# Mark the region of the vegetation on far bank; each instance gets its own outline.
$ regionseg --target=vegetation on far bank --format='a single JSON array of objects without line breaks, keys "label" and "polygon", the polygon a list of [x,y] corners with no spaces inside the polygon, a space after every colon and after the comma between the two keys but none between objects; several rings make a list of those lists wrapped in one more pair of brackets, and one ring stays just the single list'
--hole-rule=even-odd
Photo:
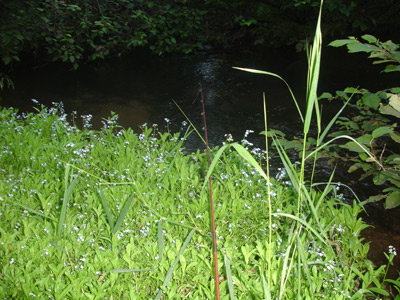
[{"label": "vegetation on far bank", "polygon": [[[172,52],[189,53],[211,47],[224,48],[236,45],[243,45],[247,47],[255,45],[282,46],[298,44],[299,49],[303,49],[305,39],[312,37],[314,30],[314,20],[318,13],[320,0],[245,1],[241,0],[225,1],[181,0],[177,1],[153,0],[124,0],[90,1],[86,0],[66,1],[59,0],[31,1],[14,0],[0,2],[0,54],[2,66],[16,65],[19,61],[34,58],[37,65],[54,61],[65,62],[75,69],[81,64],[101,58],[123,55],[135,49],[144,47],[158,54]],[[343,35],[369,32],[375,34],[399,31],[398,15],[400,7],[397,1],[393,0],[374,1],[370,0],[355,0],[351,1],[331,0],[324,5],[324,35],[332,39]]]}]

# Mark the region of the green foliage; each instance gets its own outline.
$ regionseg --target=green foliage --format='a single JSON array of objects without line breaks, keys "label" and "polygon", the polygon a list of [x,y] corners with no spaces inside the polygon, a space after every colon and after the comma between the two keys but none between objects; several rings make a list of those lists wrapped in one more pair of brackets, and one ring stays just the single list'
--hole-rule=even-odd
[{"label": "green foliage", "polygon": [[[317,159],[323,158],[328,159],[328,164],[333,164],[339,160],[349,164],[348,173],[356,172],[361,173],[360,180],[371,178],[373,183],[378,186],[382,186],[382,192],[369,198],[366,202],[374,202],[385,200],[385,208],[390,209],[400,205],[400,155],[398,149],[400,142],[400,133],[398,129],[398,120],[400,116],[400,88],[396,87],[374,93],[364,89],[349,87],[342,91],[337,91],[334,98],[330,93],[325,93],[319,97],[319,101],[337,101],[341,99],[344,103],[338,114],[334,117],[321,135],[319,140],[308,136],[305,144],[301,138],[295,138],[291,140],[286,139],[283,133],[275,132],[280,145],[285,149],[297,151],[300,156],[305,152],[310,159],[312,153]],[[330,45],[337,47],[346,45],[350,53],[363,52],[369,53],[369,57],[375,60],[374,63],[389,63],[383,72],[399,71],[400,59],[399,45],[390,41],[382,42],[370,35],[363,35],[364,43],[354,38],[334,41]],[[334,124],[334,131],[328,134],[333,140],[322,145],[322,141]],[[348,113],[344,116],[340,116],[346,106]],[[347,142],[341,142],[345,138]]]},{"label": "green foliage", "polygon": [[[353,162],[347,171],[351,172],[362,171],[361,180],[371,176],[374,185],[383,186],[382,193],[370,197],[367,202],[373,202],[384,200],[386,210],[400,205],[400,155],[398,149],[400,142],[400,133],[397,126],[400,116],[400,88],[396,87],[373,93],[364,89],[347,88],[336,93],[336,98],[347,100],[354,97],[350,105],[353,112],[347,117],[341,117],[337,122],[337,131],[331,135],[337,135],[344,131],[355,137],[358,142],[370,151],[378,163],[365,155],[358,145],[353,142],[349,142],[343,145],[331,145],[330,156]],[[338,40],[329,44],[336,47],[345,45],[350,53],[359,52],[369,53],[369,58],[374,59],[374,64],[389,63],[382,72],[400,71],[400,56],[399,45],[390,41],[382,42],[370,35],[363,35],[364,43],[352,37],[346,40]],[[340,149],[350,150],[344,156],[340,154],[344,153]]]},{"label": "green foliage", "polygon": [[363,42],[360,41],[354,37],[349,37],[349,39],[339,40],[335,40],[328,45],[335,47],[346,46],[350,54],[351,53],[363,52],[371,54],[368,57],[375,60],[373,64],[391,63],[386,66],[383,72],[389,72],[400,71],[400,51],[398,51],[400,45],[392,42],[391,40],[384,42],[379,41],[375,36],[367,34],[362,36]]},{"label": "green foliage", "polygon": [[[327,221],[323,217],[321,210],[328,205],[334,205],[334,202],[326,202],[325,197],[335,190],[331,183],[332,176],[323,191],[319,193],[314,189],[316,185],[306,183],[305,164],[307,159],[314,157],[314,168],[317,155],[324,147],[333,142],[335,138],[322,145],[325,136],[343,109],[341,109],[322,132],[319,103],[317,96],[317,88],[319,77],[322,37],[320,28],[321,24],[321,14],[323,1],[320,1],[321,6],[313,45],[309,54],[309,67],[307,79],[306,110],[304,116],[299,109],[299,115],[303,123],[303,139],[298,142],[301,148],[299,168],[290,159],[286,148],[279,142],[285,134],[272,130],[268,130],[266,112],[264,108],[265,120],[265,129],[267,153],[269,157],[268,146],[268,137],[272,137],[272,142],[277,150],[293,190],[294,211],[275,212],[273,216],[282,217],[293,221],[292,226],[287,231],[287,237],[288,243],[281,261],[276,265],[270,266],[277,261],[270,258],[275,254],[271,249],[262,251],[268,268],[261,277],[264,299],[272,299],[277,292],[277,299],[294,299],[301,294],[302,299],[312,299],[317,292],[322,298],[336,299],[345,298],[358,299],[365,294],[389,296],[388,292],[383,289],[378,278],[381,274],[384,267],[375,270],[370,263],[367,267],[367,272],[363,274],[349,266],[349,272],[340,276],[347,278],[345,285],[350,284],[357,277],[362,278],[363,283],[358,291],[353,295],[349,295],[340,288],[340,295],[326,295],[322,289],[323,285],[316,279],[320,271],[317,266],[321,265],[329,269],[329,265],[325,266],[323,262],[318,259],[312,261],[306,251],[308,236],[312,236],[314,240],[326,245],[331,245],[332,249],[341,253],[344,249],[337,248],[337,243],[330,241],[331,232],[327,232],[325,228]],[[268,180],[268,177],[257,162],[248,159],[249,153],[238,145],[232,144],[243,158],[247,160],[260,175]],[[368,252],[368,247],[356,246],[353,238],[349,238],[347,251],[355,255]],[[309,136],[312,117],[315,111],[317,134],[311,145]],[[234,67],[237,69],[248,72],[267,75],[278,78],[286,83],[279,75],[265,71]],[[246,264],[255,249],[242,247]],[[354,141],[356,145],[361,147],[364,154],[372,156],[359,142],[350,137],[342,135],[338,138],[347,138]],[[354,224],[353,232],[360,232],[366,225],[360,224]],[[387,130],[375,131],[375,136],[382,136]],[[311,146],[314,151],[306,156],[306,148]],[[267,247],[273,246],[274,238],[266,242]],[[293,277],[298,280],[297,284],[288,284]],[[227,145],[221,148],[214,159],[215,161]],[[300,282],[308,283],[306,291]],[[314,169],[308,182],[313,182]],[[297,101],[288,86],[298,109]],[[277,277],[272,270],[279,269]],[[268,202],[270,207],[276,204]],[[371,287],[371,283],[377,286]],[[260,250],[259,244],[256,249]],[[264,107],[266,101],[264,96]],[[269,279],[267,283],[265,276]]]},{"label": "green foliage", "polygon": [[[13,0],[0,2],[0,54],[3,65],[8,66],[33,55],[37,62],[59,61],[69,64],[74,70],[81,64],[101,58],[126,54],[139,47],[145,47],[158,54],[171,52],[188,53],[207,47],[229,47],[233,45],[255,45],[284,46],[298,43],[298,49],[302,48],[304,39],[313,35],[314,27],[313,19],[318,15],[318,0],[245,1],[241,0],[223,1],[177,0],[172,2],[164,0],[138,1],[126,0],[91,1],[87,0],[65,1],[58,0],[32,1]],[[394,32],[399,26],[397,19],[398,3],[394,0],[375,1],[369,0],[346,1],[335,0],[326,3],[324,34],[330,36],[356,31],[364,32],[370,28],[389,26]]]},{"label": "green foliage", "polygon": [[14,86],[13,82],[9,76],[0,72],[0,90],[3,90],[5,86],[9,88],[13,88]]},{"label": "green foliage", "polygon": [[[205,178],[201,171],[205,153],[186,154],[182,147],[185,135],[162,133],[151,127],[143,127],[140,134],[118,128],[115,123],[116,115],[105,121],[105,128],[100,131],[88,130],[89,124],[80,129],[68,123],[60,105],[56,108],[39,108],[36,114],[19,114],[13,109],[1,109],[0,114],[0,190],[0,232],[1,298],[97,299],[105,297],[123,299],[175,298],[198,299],[213,298],[211,275],[211,242],[209,234],[209,212],[207,194],[201,192]],[[360,287],[369,287],[380,273],[370,268],[371,263],[366,259],[368,244],[361,244],[360,231],[366,226],[357,216],[361,207],[336,203],[334,188],[325,193],[311,192],[312,201],[304,204],[320,203],[316,209],[317,215],[304,212],[298,216],[297,192],[283,179],[269,178],[269,185],[259,173],[263,168],[253,168],[257,162],[246,155],[245,149],[236,143],[235,148],[245,156],[245,160],[234,151],[221,151],[213,171],[220,264],[226,277],[220,277],[222,297],[239,299],[258,298],[268,295],[272,298],[293,299],[300,286],[303,299],[311,298],[317,291],[329,299],[338,299],[355,294]],[[255,159],[262,162],[264,154],[260,153]],[[103,193],[105,201],[102,205],[99,194]],[[282,295],[282,283],[286,288]]]},{"label": "green foliage", "polygon": [[159,54],[172,51],[188,53],[198,47],[197,41],[191,33],[199,29],[201,11],[193,7],[185,0],[175,1],[173,5],[159,1],[88,1],[82,0],[73,2],[59,1],[30,1],[30,5],[26,5],[24,1],[17,1],[0,4],[3,29],[0,35],[0,53],[4,64],[8,65],[14,61],[18,61],[24,52],[34,51],[37,58],[46,57],[52,61],[61,61],[71,64],[74,69],[78,68],[80,63],[110,56],[118,56],[128,52],[137,47],[148,45],[151,50]]}]

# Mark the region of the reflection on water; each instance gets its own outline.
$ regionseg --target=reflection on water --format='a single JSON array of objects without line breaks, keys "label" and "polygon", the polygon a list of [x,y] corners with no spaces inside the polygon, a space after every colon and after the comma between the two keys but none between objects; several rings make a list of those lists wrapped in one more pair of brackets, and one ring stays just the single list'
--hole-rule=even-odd
[{"label": "reflection on water", "polygon": [[[174,99],[198,128],[202,128],[201,107],[199,93],[200,83],[203,88],[211,145],[218,145],[223,141],[225,133],[230,133],[239,141],[247,129],[252,129],[256,132],[263,131],[262,100],[262,92],[266,94],[270,126],[281,130],[292,136],[301,134],[301,125],[292,99],[284,83],[276,78],[247,73],[232,69],[233,66],[263,69],[279,74],[290,84],[299,101],[304,102],[307,63],[305,53],[296,53],[290,50],[260,50],[259,52],[217,53],[210,54],[202,53],[192,56],[176,56],[172,55],[160,57],[148,54],[139,54],[83,66],[76,72],[69,72],[52,65],[34,70],[26,70],[11,75],[15,82],[16,90],[4,90],[0,95],[2,99],[1,105],[18,107],[23,110],[30,110],[33,98],[46,105],[62,101],[67,112],[75,111],[79,114],[93,114],[94,129],[101,127],[101,119],[110,116],[111,111],[118,113],[121,126],[135,128],[144,123],[159,123],[161,128],[165,125],[164,118],[169,118],[178,130],[184,118],[172,101]],[[348,86],[360,86],[383,89],[390,86],[390,77],[394,83],[396,74],[379,74],[380,66],[374,66],[363,56],[350,55],[341,49],[327,48],[323,51],[320,91],[342,89]],[[188,149],[203,147],[194,135],[189,141]]]}]

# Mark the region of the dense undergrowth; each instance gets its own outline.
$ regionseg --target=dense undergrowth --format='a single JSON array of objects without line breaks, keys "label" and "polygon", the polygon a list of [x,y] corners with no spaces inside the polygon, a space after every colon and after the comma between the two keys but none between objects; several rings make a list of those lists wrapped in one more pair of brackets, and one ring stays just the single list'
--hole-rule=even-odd
[{"label": "dense undergrowth", "polygon": [[[208,193],[202,188],[205,177],[206,157],[204,153],[184,153],[184,141],[190,130],[175,134],[159,132],[156,125],[143,126],[138,134],[129,129],[122,129],[116,123],[116,115],[104,121],[104,128],[99,131],[90,130],[89,117],[84,117],[83,129],[69,124],[61,106],[51,108],[38,107],[38,113],[20,114],[14,109],[0,109],[0,298],[8,299],[214,299],[214,291]],[[302,203],[302,213],[298,214],[297,193],[286,176],[271,177],[268,184],[236,151],[228,150],[222,153],[213,173],[213,188],[217,229],[221,295],[224,299],[365,299],[369,296],[390,294],[383,290],[385,266],[376,269],[366,257],[369,246],[361,243],[360,232],[367,226],[358,216],[361,206],[344,204],[336,198],[335,187],[321,192],[310,188],[317,216],[309,210],[307,202]],[[253,148],[253,157],[261,164],[265,164],[265,152]]]}]

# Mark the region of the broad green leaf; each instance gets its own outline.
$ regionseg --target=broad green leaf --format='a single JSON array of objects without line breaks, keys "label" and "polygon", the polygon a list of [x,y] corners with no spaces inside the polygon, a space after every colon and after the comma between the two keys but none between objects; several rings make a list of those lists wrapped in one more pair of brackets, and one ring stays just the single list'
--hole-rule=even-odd
[{"label": "broad green leaf", "polygon": [[345,144],[346,145],[342,145],[339,147],[346,149],[347,149],[354,152],[364,152],[364,150],[355,142],[352,141]]},{"label": "broad green leaf", "polygon": [[[281,137],[285,137],[285,133],[284,133],[281,131],[274,129],[270,129],[269,131],[268,129],[267,136],[269,137],[276,136],[274,135]],[[265,135],[266,133],[266,131],[264,131],[260,132],[261,135]]]},{"label": "broad green leaf", "polygon": [[376,129],[372,132],[372,136],[373,138],[377,138],[389,133],[393,132],[393,128],[389,126],[383,126],[385,127],[380,127]]},{"label": "broad green leaf", "polygon": [[380,295],[389,296],[389,293],[383,289],[381,288],[374,287],[370,287],[369,290],[373,291],[372,292],[380,294]]},{"label": "broad green leaf", "polygon": [[399,112],[400,112],[400,98],[398,94],[392,94],[389,99],[389,103],[393,108]]},{"label": "broad green leaf", "polygon": [[367,53],[371,52],[375,50],[379,50],[379,48],[378,47],[367,44],[362,44],[358,42],[356,43],[347,44],[347,46],[349,53],[365,52]]},{"label": "broad green leaf", "polygon": [[384,184],[387,180],[387,177],[383,175],[385,174],[380,173],[374,177],[373,180],[374,184],[376,185],[380,185]]},{"label": "broad green leaf", "polygon": [[378,109],[379,105],[381,101],[381,98],[375,94],[371,93],[366,93],[362,98],[362,102],[367,106],[373,109]]},{"label": "broad green leaf", "polygon": [[346,45],[350,44],[348,43],[353,43],[356,41],[352,39],[342,39],[340,40],[336,40],[330,43],[329,42],[329,46],[336,47],[340,47]]},{"label": "broad green leaf", "polygon": [[344,89],[344,92],[347,93],[354,93],[358,94],[362,92],[358,89],[353,87],[348,87]]},{"label": "broad green leaf", "polygon": [[388,73],[391,72],[400,71],[400,65],[387,65],[383,71],[384,72]]},{"label": "broad green leaf", "polygon": [[366,161],[371,161],[371,160],[365,152],[361,152],[359,153],[358,153],[361,160]]},{"label": "broad green leaf", "polygon": [[377,38],[371,35],[367,34],[366,34],[362,36],[363,39],[370,43],[376,43],[378,41]]},{"label": "broad green leaf", "polygon": [[394,131],[390,133],[391,138],[397,143],[400,143],[400,134],[397,132]]},{"label": "broad green leaf", "polygon": [[298,141],[290,141],[279,139],[279,141],[282,147],[286,150],[296,148],[302,148],[303,146],[302,142]]},{"label": "broad green leaf", "polygon": [[349,121],[351,122],[348,122],[349,127],[354,130],[359,130],[359,127],[357,123],[353,121]]},{"label": "broad green leaf", "polygon": [[323,94],[318,97],[318,99],[329,99],[333,97],[333,96],[332,94],[328,92],[324,92]]},{"label": "broad green leaf", "polygon": [[360,164],[355,164],[349,167],[351,168],[348,169],[348,173],[351,173],[359,169],[360,168]]},{"label": "broad green leaf", "polygon": [[369,121],[367,121],[362,124],[362,129],[366,131],[370,132],[378,128],[379,128],[379,124],[378,123],[374,121],[375,122]]},{"label": "broad green leaf", "polygon": [[382,194],[380,194],[378,195],[370,196],[367,201],[367,203],[371,203],[378,202],[384,199],[386,196]]},{"label": "broad green leaf", "polygon": [[365,134],[361,136],[356,139],[360,144],[369,145],[372,139],[372,136],[369,134]]},{"label": "broad green leaf", "polygon": [[383,105],[381,103],[379,109],[380,113],[397,117],[398,118],[400,118],[400,112],[392,107],[391,105]]},{"label": "broad green leaf", "polygon": [[394,87],[390,89],[390,92],[398,94],[399,92],[400,94],[400,87]]},{"label": "broad green leaf", "polygon": [[400,191],[395,191],[397,192],[392,192],[386,199],[385,204],[385,208],[387,209],[391,209],[396,207],[400,205]]}]

